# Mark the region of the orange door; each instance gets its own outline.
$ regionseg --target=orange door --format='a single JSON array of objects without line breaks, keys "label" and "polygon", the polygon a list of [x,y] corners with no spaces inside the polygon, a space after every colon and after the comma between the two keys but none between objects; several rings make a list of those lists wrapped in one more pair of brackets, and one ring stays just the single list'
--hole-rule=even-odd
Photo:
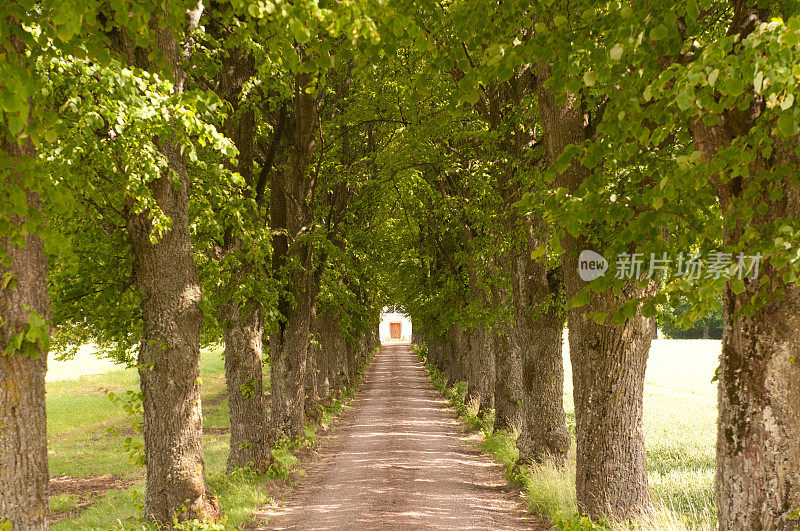
[{"label": "orange door", "polygon": [[401,323],[390,323],[390,338],[393,339],[400,339],[401,337]]}]

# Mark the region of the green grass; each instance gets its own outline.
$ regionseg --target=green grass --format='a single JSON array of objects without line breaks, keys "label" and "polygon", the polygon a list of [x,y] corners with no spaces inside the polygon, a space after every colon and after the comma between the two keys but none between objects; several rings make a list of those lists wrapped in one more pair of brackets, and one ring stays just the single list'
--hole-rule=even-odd
[{"label": "green grass", "polygon": [[[130,434],[128,415],[120,405],[112,402],[101,390],[108,389],[116,393],[138,389],[138,375],[136,369],[120,369],[109,372],[47,383],[48,437],[51,476],[66,475],[80,477],[111,474],[138,480],[136,485],[127,489],[108,492],[99,503],[80,513],[53,526],[54,530],[130,528],[135,529],[148,528],[138,520],[142,510],[144,467],[132,464],[123,451],[123,439]],[[240,522],[250,513],[241,507],[255,507],[269,498],[256,484],[264,481],[237,482],[242,486],[239,490],[228,487],[224,472],[229,443],[227,434],[206,434],[203,439],[209,485],[211,489],[219,488],[221,502],[229,501],[233,510],[227,512],[230,522]],[[223,358],[219,349],[204,350],[201,357],[202,399],[204,403],[204,425],[219,428],[229,427],[226,399],[219,402],[219,398],[225,391]],[[57,508],[62,511],[69,506],[68,501],[56,500]],[[117,435],[108,434],[110,427],[127,431]],[[141,443],[141,434],[132,436]]]},{"label": "green grass", "polygon": [[[653,515],[632,523],[633,529],[700,530],[717,529],[714,493],[716,423],[716,384],[710,383],[717,365],[720,341],[698,340],[661,340],[653,342],[645,381],[644,422],[650,488],[655,508]],[[469,428],[482,430],[484,435],[483,448],[505,467],[509,480],[520,483],[524,488],[531,511],[551,518],[561,529],[630,529],[629,523],[594,523],[578,517],[574,486],[575,468],[575,449],[574,441],[565,466],[543,465],[513,470],[517,455],[514,434],[491,431],[491,418],[479,418],[476,411],[463,403],[463,391],[458,388],[446,389],[438,370],[429,366],[432,382],[449,400],[462,417]],[[565,340],[565,379],[564,400],[568,426],[574,435],[575,422],[569,355]]]},{"label": "green grass", "polygon": [[[138,372],[134,369],[122,368],[103,374],[84,376],[69,380],[47,382],[48,448],[51,476],[67,475],[79,477],[108,474],[116,474],[129,478],[141,476],[144,472],[143,467],[134,467],[121,452],[122,442],[129,433],[110,435],[107,430],[112,427],[129,431],[128,416],[121,405],[111,402],[101,389],[108,389],[117,393],[127,390],[138,390]],[[201,371],[203,382],[201,394],[204,402],[224,393],[224,362],[218,350],[202,352]],[[141,435],[135,437],[141,441]]]},{"label": "green grass", "polygon": [[[51,475],[85,476],[115,474],[136,482],[131,488],[108,491],[95,505],[54,525],[54,531],[97,529],[139,530],[155,528],[140,520],[144,493],[144,467],[132,464],[123,451],[123,439],[131,433],[109,434],[109,428],[129,429],[129,417],[120,405],[112,402],[100,389],[110,389],[116,393],[138,389],[138,375],[135,369],[118,369],[107,373],[47,382],[48,434]],[[268,474],[258,474],[245,470],[237,470],[229,474],[225,471],[229,448],[229,434],[208,433],[203,436],[207,481],[210,491],[218,497],[223,508],[223,522],[212,526],[196,526],[197,529],[237,529],[242,527],[256,508],[270,502],[269,481],[277,477],[286,477],[300,469],[294,453],[298,448],[315,444],[317,426],[308,425],[304,439],[296,441],[285,441],[272,450],[276,461]],[[225,398],[224,360],[219,349],[202,351],[201,368],[204,426],[214,428],[229,428],[228,405]],[[349,388],[323,410],[322,424],[329,425],[355,393]],[[80,502],[80,496],[60,495],[51,499],[52,511],[66,512]],[[269,377],[265,374],[265,387],[269,390]],[[136,440],[141,441],[141,435],[133,435]]]}]

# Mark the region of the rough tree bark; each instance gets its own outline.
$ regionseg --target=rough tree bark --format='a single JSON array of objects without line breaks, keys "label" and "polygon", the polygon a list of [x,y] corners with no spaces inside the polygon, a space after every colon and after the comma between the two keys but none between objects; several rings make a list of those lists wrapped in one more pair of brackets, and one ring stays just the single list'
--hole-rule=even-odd
[{"label": "rough tree bark", "polygon": [[[20,352],[4,355],[12,336],[24,330],[31,311],[35,311],[48,321],[51,317],[50,301],[47,289],[47,262],[41,238],[34,234],[27,234],[24,246],[19,246],[0,237],[4,255],[11,261],[9,266],[0,266],[0,528],[4,521],[10,522],[13,530],[48,530],[48,483],[49,479],[46,432],[45,377],[48,351],[39,343],[27,357]],[[17,186],[19,167],[36,155],[30,140],[21,145],[3,140],[2,151],[7,164],[1,178],[7,181],[4,186]],[[32,210],[41,210],[40,200],[34,192],[26,191],[28,207]],[[16,225],[26,222],[19,218],[8,220]]]},{"label": "rough tree bark", "polygon": [[[506,156],[497,162],[495,188],[502,199],[497,237],[509,241],[509,247],[496,257],[495,262],[509,277],[511,288],[497,287],[493,294],[495,308],[512,306],[513,312],[500,327],[506,336],[496,348],[501,349],[493,354],[498,370],[512,362],[505,375],[498,372],[495,388],[505,394],[494,399],[500,427],[507,422],[503,417],[518,418],[520,431],[517,441],[520,452],[519,465],[548,458],[563,460],[570,445],[563,407],[563,367],[561,359],[561,323],[556,322],[560,309],[559,287],[548,284],[548,271],[545,263],[531,260],[530,253],[547,241],[545,224],[534,216],[520,216],[516,205],[525,190],[519,181],[520,165],[530,155],[529,151],[536,142],[532,128],[522,127],[519,111],[523,99],[537,89],[530,67],[523,67],[506,82],[489,88],[486,103],[481,102],[477,107],[488,122],[491,129],[499,132],[499,147]],[[510,409],[512,397],[514,408]]]},{"label": "rough tree bark", "polygon": [[[762,265],[757,279],[746,278],[744,291],[736,295],[728,281],[723,292],[723,336],[719,370],[716,490],[719,528],[724,531],[746,529],[794,530],[799,526],[800,494],[800,387],[800,287],[782,282],[782,273],[768,262]],[[745,229],[737,211],[747,190],[755,186],[762,191],[757,197],[768,205],[767,212],[755,217],[750,224],[761,227],[783,217],[796,218],[800,215],[800,189],[792,183],[793,175],[764,177],[770,170],[782,167],[798,171],[800,160],[796,153],[799,137],[786,139],[774,138],[772,157],[768,160],[759,155],[750,165],[749,176],[724,180],[718,174],[711,177],[725,215],[723,243],[734,247],[740,240]],[[694,143],[705,159],[712,159],[720,149],[727,147],[740,135],[745,135],[761,116],[763,102],[755,97],[749,109],[726,111],[716,126],[708,126],[699,120],[689,125]],[[754,2],[734,2],[734,16],[728,32],[745,36],[769,17],[768,9],[757,9]],[[766,303],[749,316],[740,313],[740,309],[760,290],[773,290]],[[780,199],[771,200],[768,185],[776,185],[782,192]]]},{"label": "rough tree bark", "polygon": [[[307,271],[294,271],[289,273],[290,280],[286,290],[295,295],[295,305],[290,305],[287,301],[281,300],[282,317],[278,325],[278,329],[270,335],[270,357],[272,361],[271,378],[271,398],[270,437],[273,442],[285,437],[293,438],[303,435],[305,422],[305,380],[311,312],[310,289]],[[303,256],[302,265],[310,266],[310,250],[298,250]]]},{"label": "rough tree bark", "polygon": [[313,303],[310,309],[310,332],[316,341],[309,345],[307,352],[307,362],[305,382],[305,413],[308,419],[314,422],[319,422],[322,418],[322,400],[319,391],[319,377],[321,370],[321,351],[319,339],[316,335],[317,326],[316,325],[317,318],[315,305]]},{"label": "rough tree bark", "polygon": [[[171,221],[171,228],[153,244],[149,240],[152,224],[147,214],[129,216],[128,228],[134,255],[134,271],[136,286],[142,297],[143,332],[139,355],[139,371],[144,399],[144,434],[147,465],[147,484],[145,500],[145,514],[158,522],[171,522],[174,515],[180,518],[198,515],[218,516],[219,508],[206,491],[202,445],[202,416],[199,381],[200,363],[199,347],[203,316],[199,305],[202,295],[189,236],[186,166],[177,146],[165,140],[162,148],[172,168],[182,179],[177,189],[170,178],[162,177],[152,182],[149,187],[154,199]],[[187,503],[189,510],[179,516],[179,509]]]},{"label": "rough tree bark", "polygon": [[426,333],[425,337],[428,348],[428,359],[431,364],[442,372],[444,372],[444,358],[443,353],[447,346],[444,339],[438,336],[435,330],[431,329],[430,333]]},{"label": "rough tree bark", "polygon": [[[479,412],[485,413],[494,407],[494,361],[490,338],[487,332],[487,327],[483,324],[479,324],[468,331],[468,352],[464,352],[467,380],[467,402],[477,402]],[[480,285],[478,272],[472,258],[467,263],[470,298],[474,302],[480,300],[482,307],[487,307],[490,299]],[[470,257],[474,256],[474,249],[472,243],[473,235],[471,229],[465,225],[464,231],[466,251]]]},{"label": "rough tree bark", "polygon": [[[222,324],[230,425],[230,451],[227,462],[227,469],[246,468],[263,471],[267,469],[272,459],[268,439],[267,406],[263,388],[263,305],[252,299],[242,301],[232,296],[237,290],[242,279],[249,276],[251,281],[262,276],[263,264],[255,264],[239,260],[223,292],[225,296],[217,308],[217,313]],[[225,125],[225,131],[238,150],[237,164],[227,163],[232,171],[238,171],[248,185],[247,191],[256,202],[257,210],[248,214],[260,219],[263,215],[260,210],[264,194],[261,189],[271,168],[272,159],[265,163],[257,181],[253,171],[256,131],[255,116],[253,109],[241,109],[241,88],[255,73],[254,57],[234,49],[223,59],[217,92],[225,97],[236,111]],[[239,251],[241,241],[234,228],[229,226],[224,232],[223,245],[213,258],[220,261]],[[209,29],[218,38],[223,38],[225,30],[212,21]],[[274,133],[272,144],[279,142],[282,134],[280,125]]]},{"label": "rough tree bark", "polygon": [[517,431],[522,427],[521,408],[524,398],[522,382],[522,367],[520,358],[512,337],[512,325],[506,322],[496,324],[491,337],[492,344],[491,348],[495,358],[495,378],[494,395],[495,417],[494,427],[498,430],[503,429],[510,431]]},{"label": "rough tree bark", "polygon": [[230,422],[231,426],[230,451],[227,462],[227,469],[231,470],[238,467],[264,471],[269,467],[272,458],[266,430],[267,422],[266,396],[264,396],[262,363],[263,311],[262,305],[252,300],[245,304],[232,303],[222,306],[219,310],[223,331],[226,380]]},{"label": "rough tree bark", "polygon": [[[139,372],[144,400],[144,435],[146,464],[145,517],[170,526],[173,519],[182,520],[198,517],[217,518],[220,513],[219,503],[207,491],[202,443],[202,414],[199,383],[200,365],[199,347],[203,316],[200,306],[202,295],[190,239],[187,191],[189,180],[186,161],[179,146],[170,138],[159,138],[158,142],[170,168],[179,178],[177,185],[170,176],[165,175],[149,183],[150,193],[165,215],[171,219],[171,228],[151,244],[152,223],[148,213],[128,215],[128,230],[134,256],[133,267],[136,287],[142,298],[143,330],[139,353]],[[158,48],[173,69],[175,92],[182,92],[185,77],[181,64],[183,54],[170,29],[155,28]],[[189,15],[189,26],[196,27],[203,7],[199,7]]]},{"label": "rough tree bark", "polygon": [[494,359],[491,341],[484,325],[480,325],[469,332],[469,354],[469,361],[470,381],[468,387],[468,398],[477,402],[478,411],[482,413],[489,412],[494,406]]},{"label": "rough tree bark", "polygon": [[318,112],[318,102],[305,91],[307,76],[298,75],[295,80],[294,95],[286,128],[287,163],[285,171],[273,171],[270,189],[270,211],[271,225],[278,233],[274,236],[273,269],[276,275],[285,275],[285,292],[279,296],[278,308],[281,316],[278,325],[270,334],[271,390],[270,438],[274,441],[284,437],[298,437],[304,434],[305,416],[305,379],[313,295],[311,277],[313,269],[312,251],[307,242],[298,241],[308,228],[312,217],[309,201],[313,186],[312,178],[307,174],[307,167],[315,145],[314,133]]},{"label": "rough tree bark", "polygon": [[337,338],[338,327],[334,318],[329,312],[324,311],[318,314],[314,322],[314,333],[319,343],[317,387],[320,398],[325,402],[337,388],[338,374],[340,359],[336,351],[338,347]]},{"label": "rough tree bark", "polygon": [[[593,310],[604,311],[621,306],[626,300],[645,295],[645,291],[637,289],[631,282],[618,298],[608,293],[593,294],[588,304],[568,311],[569,341],[573,375],[577,447],[576,470],[576,491],[579,510],[590,517],[629,517],[651,509],[651,503],[648,486],[643,429],[643,382],[652,333],[649,320],[637,315],[619,326],[596,324],[594,320],[586,318],[586,313]],[[553,94],[543,85],[551,75],[549,66],[540,64],[537,73],[539,103],[548,160],[552,163],[569,144],[581,144],[586,138],[584,112],[573,106],[574,98],[570,95],[564,105],[556,104]],[[572,297],[585,285],[578,275],[577,256],[584,249],[594,249],[587,238],[567,236],[562,242],[565,252],[561,259],[567,299]],[[558,179],[555,186],[564,186],[574,193],[587,175],[587,171],[579,162],[574,161]]]},{"label": "rough tree bark", "polygon": [[512,269],[512,282],[515,322],[512,332],[521,359],[523,392],[522,424],[517,443],[520,464],[549,460],[564,463],[571,444],[563,404],[563,389],[564,381],[562,347],[562,333],[565,316],[560,294],[561,286],[560,271],[553,271],[548,274],[547,263],[530,259],[530,252],[544,242],[535,241],[531,234],[532,222],[528,229],[528,243],[514,261]]},{"label": "rough tree bark", "polygon": [[462,364],[462,347],[464,332],[462,327],[458,324],[452,324],[447,331],[446,340],[445,363],[443,370],[447,378],[448,386],[455,386],[461,381],[465,381],[465,376]]},{"label": "rough tree bark", "polygon": [[[522,376],[522,367],[519,351],[513,337],[513,316],[506,316],[500,318],[493,326],[490,337],[491,349],[495,363],[494,407],[495,411],[494,429],[504,429],[510,431],[516,431],[522,427],[521,408],[524,398]],[[496,282],[491,288],[493,305],[499,309],[510,302],[511,294],[507,286]],[[507,268],[505,261],[499,258],[495,260],[499,269]]]},{"label": "rough tree bark", "polygon": [[333,387],[337,393],[341,392],[350,384],[349,375],[349,371],[347,355],[347,344],[336,321],[335,320],[330,323],[333,340],[332,347],[333,351],[331,352],[332,358],[335,362],[333,365]]}]

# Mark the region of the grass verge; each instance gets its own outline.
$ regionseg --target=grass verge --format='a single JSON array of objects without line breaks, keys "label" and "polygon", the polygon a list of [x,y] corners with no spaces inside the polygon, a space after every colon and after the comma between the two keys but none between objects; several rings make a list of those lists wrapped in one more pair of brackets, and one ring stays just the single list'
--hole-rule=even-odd
[{"label": "grass verge", "polygon": [[[709,531],[717,528],[713,484],[714,468],[714,434],[716,389],[705,376],[714,372],[715,360],[714,345],[670,341],[653,347],[645,387],[645,414],[648,476],[655,509],[652,513],[631,522],[593,521],[578,514],[575,493],[575,444],[571,446],[566,466],[547,464],[514,468],[517,459],[516,434],[494,429],[492,413],[480,415],[475,406],[465,403],[466,387],[464,381],[448,388],[446,380],[437,368],[427,363],[426,347],[412,345],[412,349],[426,366],[433,386],[449,401],[469,430],[483,432],[482,448],[503,466],[508,481],[521,487],[525,494],[525,501],[531,512],[549,518],[554,528],[568,530],[623,530]],[[568,426],[574,439],[575,416],[573,407],[569,359],[565,356],[565,408]],[[689,408],[682,413],[675,414],[676,401]],[[674,347],[684,347],[677,353]]]},{"label": "grass verge", "polygon": [[[93,493],[93,505],[85,507],[86,496],[64,494],[51,499],[51,512],[55,513],[57,522],[52,526],[53,531],[80,530],[152,530],[155,526],[141,519],[144,494],[144,466],[135,463],[125,455],[127,446],[141,444],[141,435],[131,431],[129,415],[122,403],[110,401],[103,390],[109,390],[119,396],[129,390],[138,391],[138,375],[135,369],[122,369],[103,374],[47,383],[48,431],[51,477],[61,476],[71,478],[106,477],[110,476],[133,484],[129,487]],[[302,439],[281,441],[272,450],[275,461],[267,473],[259,474],[242,469],[226,473],[226,462],[229,451],[229,422],[227,401],[225,397],[224,360],[220,349],[202,352],[201,367],[204,432],[203,440],[208,488],[220,500],[224,515],[222,521],[211,523],[195,521],[182,524],[177,528],[196,530],[223,530],[242,529],[257,508],[271,502],[269,487],[273,481],[302,473],[296,454],[298,450],[316,445],[319,426],[330,426],[334,419],[352,399],[361,381],[366,366],[359,371],[352,385],[324,406],[320,424],[309,424]],[[269,375],[265,373],[264,379],[269,389]]]}]

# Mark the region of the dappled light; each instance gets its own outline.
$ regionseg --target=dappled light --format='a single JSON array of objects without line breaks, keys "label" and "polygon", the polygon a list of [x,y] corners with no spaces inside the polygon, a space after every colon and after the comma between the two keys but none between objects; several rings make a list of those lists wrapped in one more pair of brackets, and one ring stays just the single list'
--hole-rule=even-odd
[{"label": "dappled light", "polygon": [[501,467],[484,456],[468,441],[461,425],[442,398],[430,387],[425,370],[407,346],[387,345],[375,358],[352,408],[346,411],[331,437],[323,444],[320,457],[309,466],[296,492],[258,515],[264,519],[263,529],[339,529],[352,526],[370,528],[482,529],[512,529],[533,527],[535,523],[523,514],[513,491],[506,486]]},{"label": "dappled light", "polygon": [[800,514],[800,0],[709,0],[678,2],[339,0],[0,0],[0,531],[322,529],[471,529],[556,528],[571,531],[799,531]]}]

